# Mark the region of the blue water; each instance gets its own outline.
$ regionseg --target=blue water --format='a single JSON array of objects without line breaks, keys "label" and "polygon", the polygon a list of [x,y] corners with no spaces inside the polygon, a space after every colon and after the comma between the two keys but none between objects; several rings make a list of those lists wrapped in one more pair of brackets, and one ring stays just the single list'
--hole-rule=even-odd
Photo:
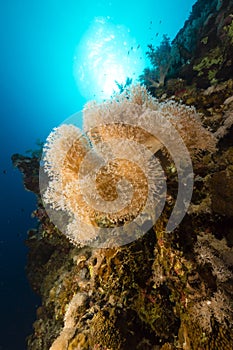
[{"label": "blue water", "polygon": [[[88,60],[77,49],[81,41],[87,39],[87,34],[97,17],[106,18],[111,25],[127,28],[130,38],[125,45],[133,42],[140,46],[140,53],[144,62],[147,43],[158,45],[165,33],[172,39],[183,25],[191,10],[194,0],[150,0],[136,1],[114,0],[110,1],[44,0],[39,1],[27,0],[8,0],[0,4],[1,51],[0,58],[0,97],[1,117],[0,140],[1,144],[0,169],[1,202],[0,259],[0,299],[1,303],[0,350],[25,350],[24,337],[30,334],[36,307],[40,301],[32,292],[25,276],[26,255],[27,251],[24,245],[27,230],[36,224],[30,216],[36,205],[34,195],[24,191],[22,184],[22,175],[11,164],[10,158],[13,153],[23,153],[27,150],[35,147],[36,139],[45,140],[52,128],[77,111],[81,110],[88,97],[76,83],[74,72],[74,55],[81,65],[83,59]],[[91,80],[91,73],[90,69],[85,72],[84,80],[89,83],[88,88],[96,92],[95,81]],[[120,40],[110,49],[120,51]],[[100,50],[98,55],[106,54]]]}]

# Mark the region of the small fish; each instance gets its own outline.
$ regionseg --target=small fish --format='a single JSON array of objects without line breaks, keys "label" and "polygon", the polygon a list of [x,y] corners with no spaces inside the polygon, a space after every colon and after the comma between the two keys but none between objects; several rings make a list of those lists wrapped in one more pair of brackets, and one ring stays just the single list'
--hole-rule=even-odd
[{"label": "small fish", "polygon": [[7,172],[4,168],[3,173],[3,174],[7,174]]},{"label": "small fish", "polygon": [[130,51],[129,52],[128,50],[127,55],[129,55]]},{"label": "small fish", "polygon": [[131,48],[131,52],[133,49],[133,45]]},{"label": "small fish", "polygon": [[159,23],[160,25],[162,22],[162,20],[160,20]]},{"label": "small fish", "polygon": [[150,24],[152,24],[152,21],[150,21]]},{"label": "small fish", "polygon": [[138,44],[137,49],[139,49],[140,48],[140,44]]}]

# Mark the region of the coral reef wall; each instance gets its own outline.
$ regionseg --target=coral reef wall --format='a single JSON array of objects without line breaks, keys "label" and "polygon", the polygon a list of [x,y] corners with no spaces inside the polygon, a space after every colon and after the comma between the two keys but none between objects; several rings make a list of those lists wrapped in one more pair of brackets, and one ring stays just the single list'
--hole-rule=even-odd
[{"label": "coral reef wall", "polygon": [[177,192],[177,172],[172,161],[165,152],[159,151],[157,155],[163,165],[168,188],[165,208],[160,218],[148,232],[137,240],[123,247],[107,249],[95,249],[88,246],[74,246],[51,222],[42,204],[38,188],[39,162],[37,157],[25,157],[18,155],[12,156],[13,163],[23,172],[25,188],[34,192],[38,200],[38,207],[33,214],[38,220],[38,230],[29,230],[26,244],[29,248],[27,272],[32,287],[42,297],[42,304],[38,309],[33,333],[28,339],[28,350],[150,350],[220,350],[233,348],[233,183],[233,91],[232,42],[233,6],[232,1],[199,0],[193,7],[193,11],[174,41],[178,51],[174,51],[173,64],[163,87],[149,89],[162,102],[168,98],[194,106],[200,114],[201,124],[212,133],[217,142],[217,148],[206,151],[202,149],[192,155],[194,178],[194,185],[192,201],[187,213],[180,225],[171,233],[166,232],[166,225],[175,203]]},{"label": "coral reef wall", "polygon": [[[183,80],[189,85],[195,85],[200,88],[207,88],[208,86],[225,80],[232,75],[233,25],[233,5],[231,0],[199,0],[194,5],[189,18],[170,45],[165,50],[163,43],[155,50],[151,45],[148,45],[149,49],[148,56],[152,64],[153,69],[146,69],[140,79],[154,92],[158,95],[164,91],[155,90],[158,83],[154,81],[158,71],[162,69],[161,65],[165,67],[163,61],[159,62],[160,54],[169,56],[166,60],[166,75],[162,80],[170,81],[167,85],[168,90],[182,90]],[[160,76],[157,81],[162,78]]]},{"label": "coral reef wall", "polygon": [[199,87],[207,87],[210,83],[214,83],[218,81],[225,80],[226,76],[232,74],[232,51],[233,39],[232,35],[233,21],[232,10],[233,6],[231,0],[199,0],[193,7],[192,12],[189,18],[174,40],[172,44],[173,55],[174,59],[171,65],[170,73],[177,77],[178,76],[190,82],[196,82]]}]

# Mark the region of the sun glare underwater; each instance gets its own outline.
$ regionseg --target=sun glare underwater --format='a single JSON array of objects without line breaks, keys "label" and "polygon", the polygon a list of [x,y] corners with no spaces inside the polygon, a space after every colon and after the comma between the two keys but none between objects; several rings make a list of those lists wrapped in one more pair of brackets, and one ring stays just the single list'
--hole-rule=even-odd
[{"label": "sun glare underwater", "polygon": [[145,61],[141,47],[133,36],[128,28],[123,25],[114,24],[109,16],[105,17],[96,17],[92,22],[80,41],[76,49],[76,53],[74,57],[74,76],[79,90],[83,97],[96,100],[109,98],[117,88],[118,84],[123,86],[129,78],[131,82],[135,82],[145,66]]}]

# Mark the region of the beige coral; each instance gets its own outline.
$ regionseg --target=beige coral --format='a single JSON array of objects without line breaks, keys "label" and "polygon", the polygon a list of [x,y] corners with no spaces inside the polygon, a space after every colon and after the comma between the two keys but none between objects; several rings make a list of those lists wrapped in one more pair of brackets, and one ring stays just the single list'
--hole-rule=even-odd
[{"label": "beige coral", "polygon": [[[128,223],[136,220],[136,228],[140,229],[144,221],[150,220],[154,222],[164,203],[165,191],[165,177],[157,159],[153,156],[158,150],[164,148],[178,159],[176,166],[189,161],[189,155],[185,145],[193,156],[200,149],[215,150],[215,140],[211,133],[202,126],[199,116],[194,109],[171,101],[160,103],[149,95],[143,86],[133,86],[122,94],[116,95],[114,99],[100,103],[92,102],[86,105],[83,112],[84,133],[73,125],[62,125],[52,131],[47,140],[44,150],[44,170],[49,178],[46,189],[42,196],[47,207],[56,211],[60,210],[66,213],[68,217],[65,227],[65,233],[74,244],[85,244],[98,238],[101,228],[113,228],[112,237],[116,236],[116,227],[123,234],[130,231]],[[101,240],[107,239],[105,234]]]},{"label": "beige coral", "polygon": [[[163,123],[165,119],[171,123],[164,125],[164,132],[169,133],[170,124],[178,131],[190,153],[194,155],[196,151],[203,150],[214,151],[216,148],[216,139],[212,133],[203,127],[201,120],[201,115],[197,113],[195,107],[186,105],[170,100],[160,103],[157,99],[152,97],[143,86],[138,85],[132,87],[113,100],[107,101],[100,103],[92,102],[88,103],[84,109],[84,129],[87,133],[91,130],[95,131],[95,137],[92,137],[92,134],[88,134],[93,142],[98,142],[98,137],[106,137],[106,131],[101,125],[107,125],[111,123],[125,123],[125,121],[134,125],[136,120],[139,128],[143,128],[146,123],[153,123],[154,116],[160,116]],[[144,140],[150,144],[152,149],[158,150],[159,145],[154,137],[154,132],[150,136],[143,131]],[[142,137],[137,134],[139,130],[135,130],[137,138]],[[120,131],[115,131],[112,136],[116,135]]]}]

